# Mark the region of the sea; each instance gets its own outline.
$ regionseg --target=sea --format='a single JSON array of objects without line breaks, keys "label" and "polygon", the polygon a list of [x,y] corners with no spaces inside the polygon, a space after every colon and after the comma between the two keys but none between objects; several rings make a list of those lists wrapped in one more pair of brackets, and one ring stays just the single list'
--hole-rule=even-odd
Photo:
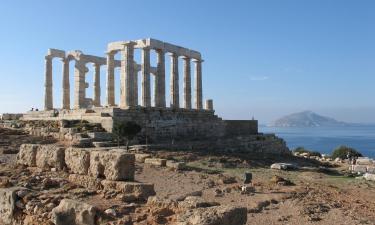
[{"label": "sea", "polygon": [[321,152],[319,153],[330,154],[337,146],[344,145],[354,148],[363,154],[362,155],[375,158],[375,125],[370,125],[366,126],[352,126],[330,127],[275,127],[259,126],[259,132],[266,133],[273,133],[282,138],[286,141],[288,147],[292,150],[300,146],[310,150]]}]

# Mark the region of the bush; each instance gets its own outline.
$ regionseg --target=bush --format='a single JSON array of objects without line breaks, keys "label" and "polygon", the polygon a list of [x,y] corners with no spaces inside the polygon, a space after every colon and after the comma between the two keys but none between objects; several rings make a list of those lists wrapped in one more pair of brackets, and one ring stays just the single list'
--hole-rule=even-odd
[{"label": "bush", "polygon": [[294,152],[298,152],[299,154],[304,153],[308,153],[310,157],[311,156],[315,156],[322,157],[320,152],[308,150],[303,147],[296,147],[298,148],[294,149]]},{"label": "bush", "polygon": [[129,145],[129,141],[130,141],[140,132],[142,128],[136,123],[132,121],[127,121],[129,122],[119,122],[115,123],[113,129],[112,128],[112,133],[114,137],[115,140],[117,140],[118,146],[119,147],[121,142],[123,142],[125,137],[126,141],[126,148],[128,151]]},{"label": "bush", "polygon": [[346,146],[338,146],[332,153],[332,158],[334,159],[338,158],[343,159],[347,159],[348,157],[348,152],[351,157],[362,157],[362,154],[353,148]]}]

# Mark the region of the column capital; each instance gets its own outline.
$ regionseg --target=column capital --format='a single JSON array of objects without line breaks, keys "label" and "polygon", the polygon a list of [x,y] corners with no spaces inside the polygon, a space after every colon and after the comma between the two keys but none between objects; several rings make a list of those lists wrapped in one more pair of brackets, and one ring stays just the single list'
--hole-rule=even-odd
[{"label": "column capital", "polygon": [[108,51],[104,53],[108,56],[113,56],[119,51],[113,50],[112,51]]},{"label": "column capital", "polygon": [[122,44],[124,47],[127,46],[132,46],[136,45],[136,42],[131,41],[127,41],[129,42],[126,42]]},{"label": "column capital", "polygon": [[179,57],[179,55],[177,53],[173,52],[168,52],[168,55],[172,57]]},{"label": "column capital", "polygon": [[46,55],[45,58],[45,60],[52,60],[54,58],[50,55]]},{"label": "column capital", "polygon": [[184,60],[191,60],[191,57],[189,57],[184,55],[180,57]]},{"label": "column capital", "polygon": [[193,58],[192,61],[196,63],[200,62],[198,63],[201,63],[205,61],[203,59],[199,59]]}]

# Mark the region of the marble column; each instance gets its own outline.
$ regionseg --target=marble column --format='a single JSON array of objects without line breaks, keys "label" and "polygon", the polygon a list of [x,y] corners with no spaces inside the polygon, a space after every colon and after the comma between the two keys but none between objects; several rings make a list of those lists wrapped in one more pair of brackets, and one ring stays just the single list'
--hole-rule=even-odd
[{"label": "marble column", "polygon": [[163,49],[158,49],[156,50],[157,54],[157,74],[155,77],[154,100],[155,98],[155,107],[161,107],[165,108],[166,107],[165,94],[165,53]]},{"label": "marble column", "polygon": [[135,106],[134,87],[134,43],[128,43],[124,45],[124,49],[121,52],[121,87],[120,106],[121,108],[125,108]]},{"label": "marble column", "polygon": [[107,71],[106,96],[106,102],[107,106],[114,106],[115,104],[115,95],[114,90],[115,86],[114,79],[115,69],[114,64],[115,59],[114,58],[115,52],[108,52],[107,55]]},{"label": "marble column", "polygon": [[52,110],[53,108],[53,103],[52,82],[52,59],[50,56],[46,56],[45,59],[45,84],[44,105],[44,109],[47,110]]},{"label": "marble column", "polygon": [[183,57],[183,61],[184,71],[183,69],[184,75],[184,80],[183,84],[184,90],[184,108],[187,109],[191,109],[192,105],[191,104],[191,71],[190,58],[188,57]]},{"label": "marble column", "polygon": [[87,85],[86,84],[85,79],[86,67],[84,63],[79,61],[76,61],[75,63],[74,78],[74,108],[78,109],[80,108],[84,108],[85,106],[85,94]]},{"label": "marble column", "polygon": [[206,100],[206,102],[205,109],[209,111],[213,111],[213,100],[211,99],[210,99]]},{"label": "marble column", "polygon": [[151,107],[151,102],[150,83],[150,49],[148,48],[143,48],[142,51],[142,63],[141,67],[142,73],[142,106],[145,107]]},{"label": "marble column", "polygon": [[137,65],[134,61],[134,83],[133,88],[134,86],[134,91],[133,95],[134,93],[133,99],[134,97],[134,105],[137,106],[138,104],[138,72],[139,72],[136,68]]},{"label": "marble column", "polygon": [[70,90],[69,65],[69,60],[65,58],[63,58],[62,61],[63,65],[62,70],[63,76],[62,95],[62,108],[65,109],[70,109]]},{"label": "marble column", "polygon": [[99,107],[101,106],[100,97],[101,97],[100,94],[101,90],[100,83],[100,64],[95,63],[94,66],[94,82],[93,87],[94,85],[94,90],[93,105],[97,107]]},{"label": "marble column", "polygon": [[194,60],[195,64],[195,107],[197,110],[201,110],[202,108],[202,68],[201,64],[203,61],[204,60],[196,59]]},{"label": "marble column", "polygon": [[179,107],[179,80],[178,61],[178,55],[174,53],[172,53],[170,54],[171,58],[171,69],[170,86],[171,102],[170,107],[174,109],[180,108]]}]

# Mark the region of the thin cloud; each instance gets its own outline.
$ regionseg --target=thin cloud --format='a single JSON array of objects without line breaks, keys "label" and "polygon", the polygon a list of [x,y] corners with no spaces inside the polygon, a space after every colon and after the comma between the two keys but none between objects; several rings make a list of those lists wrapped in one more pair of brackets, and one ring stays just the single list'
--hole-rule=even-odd
[{"label": "thin cloud", "polygon": [[269,77],[267,76],[251,76],[250,79],[252,81],[264,81],[269,79]]}]

